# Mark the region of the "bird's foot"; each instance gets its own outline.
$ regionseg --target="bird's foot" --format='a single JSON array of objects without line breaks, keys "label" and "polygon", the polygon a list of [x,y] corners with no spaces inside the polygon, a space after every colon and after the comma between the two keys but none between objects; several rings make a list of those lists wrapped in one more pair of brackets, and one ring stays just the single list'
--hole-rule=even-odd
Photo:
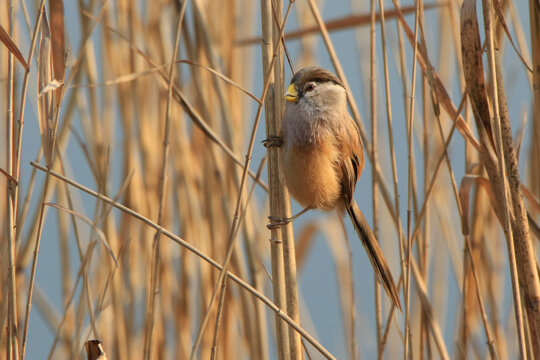
[{"label": "bird's foot", "polygon": [[280,228],[288,224],[292,221],[292,218],[284,218],[273,216],[267,216],[270,221],[270,222],[267,226],[267,228],[271,230]]},{"label": "bird's foot", "polygon": [[276,135],[269,135],[268,138],[264,139],[262,142],[265,147],[281,147],[283,144],[283,140],[280,136]]}]

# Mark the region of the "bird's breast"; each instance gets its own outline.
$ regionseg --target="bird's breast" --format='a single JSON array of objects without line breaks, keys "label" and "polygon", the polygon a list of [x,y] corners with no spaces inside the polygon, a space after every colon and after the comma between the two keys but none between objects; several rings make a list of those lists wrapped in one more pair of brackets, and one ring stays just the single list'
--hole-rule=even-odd
[{"label": "bird's breast", "polygon": [[286,183],[290,193],[301,205],[324,210],[329,210],[334,208],[341,197],[341,185],[339,173],[339,153],[332,139],[317,139],[316,141],[300,145],[286,144],[282,149],[281,158],[281,162]]}]

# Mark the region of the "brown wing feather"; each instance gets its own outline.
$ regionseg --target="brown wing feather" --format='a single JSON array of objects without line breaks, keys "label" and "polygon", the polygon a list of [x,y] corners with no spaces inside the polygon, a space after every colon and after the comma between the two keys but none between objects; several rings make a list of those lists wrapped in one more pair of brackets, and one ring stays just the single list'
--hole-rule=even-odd
[{"label": "brown wing feather", "polygon": [[355,189],[356,184],[360,176],[364,166],[364,154],[362,142],[356,126],[348,114],[346,114],[345,123],[341,131],[339,146],[341,147],[341,160],[342,184],[343,197],[346,207],[351,203]]}]

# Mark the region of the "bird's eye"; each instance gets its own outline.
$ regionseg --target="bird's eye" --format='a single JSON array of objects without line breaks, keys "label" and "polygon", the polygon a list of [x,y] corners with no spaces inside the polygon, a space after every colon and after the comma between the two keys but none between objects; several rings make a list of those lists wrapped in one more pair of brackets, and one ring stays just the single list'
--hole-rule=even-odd
[{"label": "bird's eye", "polygon": [[309,92],[313,90],[315,88],[315,84],[314,83],[310,83],[306,85],[304,89],[305,92]]}]

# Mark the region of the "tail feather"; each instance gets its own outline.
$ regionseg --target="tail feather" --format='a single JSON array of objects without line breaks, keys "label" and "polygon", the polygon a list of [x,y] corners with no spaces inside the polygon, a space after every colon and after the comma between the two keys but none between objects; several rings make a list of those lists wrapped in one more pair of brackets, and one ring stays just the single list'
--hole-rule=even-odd
[{"label": "tail feather", "polygon": [[357,234],[362,242],[376,274],[395,306],[401,311],[402,310],[397,289],[388,265],[376,239],[366,220],[354,200],[353,200],[347,208],[347,210]]}]

